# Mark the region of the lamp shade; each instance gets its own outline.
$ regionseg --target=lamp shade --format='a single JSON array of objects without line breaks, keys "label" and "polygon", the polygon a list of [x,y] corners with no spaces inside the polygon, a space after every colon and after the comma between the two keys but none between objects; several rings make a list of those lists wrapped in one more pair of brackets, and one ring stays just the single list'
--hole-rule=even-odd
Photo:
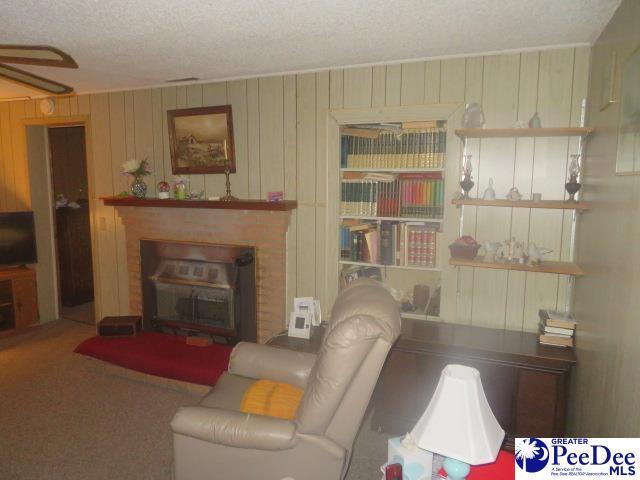
[{"label": "lamp shade", "polygon": [[418,446],[423,449],[473,465],[488,463],[495,461],[504,437],[504,431],[500,426],[492,412],[483,390],[479,373],[476,369],[460,365],[447,365],[443,370],[434,394],[424,413],[413,429],[411,435]]}]

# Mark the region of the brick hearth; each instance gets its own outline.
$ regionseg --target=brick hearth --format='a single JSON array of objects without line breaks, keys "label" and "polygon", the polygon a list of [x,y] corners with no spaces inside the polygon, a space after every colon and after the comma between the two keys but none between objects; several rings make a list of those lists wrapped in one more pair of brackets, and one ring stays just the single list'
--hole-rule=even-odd
[{"label": "brick hearth", "polygon": [[140,239],[252,246],[256,251],[256,300],[258,341],[262,343],[285,327],[286,233],[289,225],[290,211],[253,210],[227,210],[192,208],[163,208],[140,206],[116,207],[125,227],[131,314],[138,314],[142,313],[140,250]]}]

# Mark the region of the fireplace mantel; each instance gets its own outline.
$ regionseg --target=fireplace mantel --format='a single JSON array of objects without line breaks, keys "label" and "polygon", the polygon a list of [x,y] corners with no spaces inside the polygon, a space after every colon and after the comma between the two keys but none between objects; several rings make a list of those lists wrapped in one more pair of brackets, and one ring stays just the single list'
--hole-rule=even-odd
[{"label": "fireplace mantel", "polygon": [[285,313],[287,233],[292,212],[296,207],[296,201],[269,202],[258,200],[220,201],[190,200],[138,199],[131,197],[103,197],[104,204],[114,207],[122,221],[126,245],[130,315],[142,315],[141,240],[158,240],[168,242],[217,245],[244,246],[254,248],[256,257],[256,317],[258,341],[263,342],[284,329],[286,325]]},{"label": "fireplace mantel", "polygon": [[110,196],[108,197],[100,197],[106,206],[123,207],[155,207],[178,208],[217,209],[252,210],[283,211],[289,211],[297,208],[297,201],[293,200],[287,200],[276,202],[269,202],[265,200],[244,199],[240,199],[232,201],[208,200],[182,200],[151,198],[139,199],[132,196]]}]

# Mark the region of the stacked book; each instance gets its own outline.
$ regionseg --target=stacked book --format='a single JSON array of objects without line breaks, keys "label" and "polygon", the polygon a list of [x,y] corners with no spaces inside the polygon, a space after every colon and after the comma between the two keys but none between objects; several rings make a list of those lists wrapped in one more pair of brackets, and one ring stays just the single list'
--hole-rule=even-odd
[{"label": "stacked book", "polygon": [[[403,129],[398,132],[394,131],[371,131],[361,130],[363,134],[358,134],[358,129],[345,129],[341,138],[341,168],[348,168],[443,168],[446,150],[446,129],[442,126],[435,126],[431,128]],[[437,125],[436,121],[431,124]]]},{"label": "stacked book", "polygon": [[540,344],[567,347],[573,347],[575,334],[576,322],[569,314],[552,310],[540,309],[539,314],[540,319],[539,326],[539,340]]},{"label": "stacked book", "polygon": [[347,260],[382,265],[435,268],[436,264],[437,236],[437,225],[420,222],[405,222],[383,221],[379,223],[367,222],[359,223],[345,222],[341,227],[340,236],[341,258]]},{"label": "stacked book", "polygon": [[376,174],[360,175],[358,179],[353,175],[346,175],[341,184],[341,216],[369,216],[415,218],[442,218],[444,211],[444,183],[441,172],[429,172],[427,173],[403,173],[398,175],[386,174]]}]

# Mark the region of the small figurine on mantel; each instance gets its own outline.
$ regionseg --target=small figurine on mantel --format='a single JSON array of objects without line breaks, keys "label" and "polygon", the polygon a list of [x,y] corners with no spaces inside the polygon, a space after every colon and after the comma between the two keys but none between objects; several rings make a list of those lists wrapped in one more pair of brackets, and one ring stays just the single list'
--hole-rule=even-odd
[{"label": "small figurine on mantel", "polygon": [[494,181],[493,183],[493,178],[489,178],[488,185],[488,186],[485,190],[483,196],[483,200],[485,200],[492,201],[496,199],[496,195],[495,191],[493,187]]},{"label": "small figurine on mantel", "polygon": [[160,181],[157,186],[158,198],[161,199],[169,199],[170,197],[170,192],[171,188],[168,182],[164,181]]},{"label": "small figurine on mantel", "polygon": [[186,200],[188,195],[188,179],[182,176],[174,176],[174,182],[173,186],[174,194],[174,198],[177,200]]}]

